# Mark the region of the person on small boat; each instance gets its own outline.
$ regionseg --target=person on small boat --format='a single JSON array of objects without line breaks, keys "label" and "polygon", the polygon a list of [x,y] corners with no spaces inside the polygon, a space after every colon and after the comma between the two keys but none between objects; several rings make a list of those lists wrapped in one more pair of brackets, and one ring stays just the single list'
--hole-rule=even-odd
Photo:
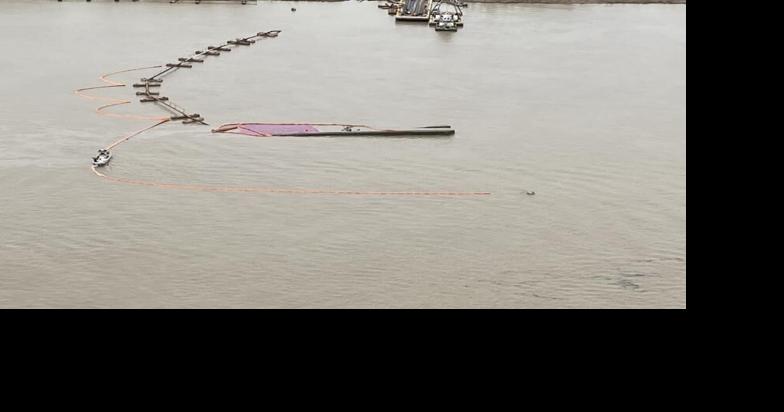
[{"label": "person on small boat", "polygon": [[107,165],[111,157],[111,155],[107,149],[99,149],[98,151],[98,155],[94,157],[92,157],[93,163],[93,165],[98,166],[102,166]]}]

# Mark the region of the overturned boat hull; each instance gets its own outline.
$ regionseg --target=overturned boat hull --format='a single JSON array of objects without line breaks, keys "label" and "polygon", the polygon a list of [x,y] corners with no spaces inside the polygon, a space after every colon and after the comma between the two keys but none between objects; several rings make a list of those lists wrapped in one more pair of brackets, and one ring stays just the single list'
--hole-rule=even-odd
[{"label": "overturned boat hull", "polygon": [[231,133],[262,137],[278,136],[301,137],[340,137],[363,136],[400,136],[421,137],[444,136],[454,135],[455,131],[451,126],[430,126],[406,129],[380,129],[362,125],[336,124],[319,124],[315,123],[305,124],[254,123],[235,123],[223,125],[211,131],[215,133]]}]

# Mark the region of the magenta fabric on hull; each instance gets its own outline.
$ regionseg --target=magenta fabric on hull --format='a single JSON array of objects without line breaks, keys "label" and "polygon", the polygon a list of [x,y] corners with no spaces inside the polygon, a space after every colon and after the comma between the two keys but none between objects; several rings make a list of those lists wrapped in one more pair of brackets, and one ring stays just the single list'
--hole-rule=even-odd
[{"label": "magenta fabric on hull", "polygon": [[249,131],[253,134],[262,135],[293,134],[291,133],[305,133],[318,132],[318,129],[311,125],[290,125],[268,124],[241,124],[238,129]]}]

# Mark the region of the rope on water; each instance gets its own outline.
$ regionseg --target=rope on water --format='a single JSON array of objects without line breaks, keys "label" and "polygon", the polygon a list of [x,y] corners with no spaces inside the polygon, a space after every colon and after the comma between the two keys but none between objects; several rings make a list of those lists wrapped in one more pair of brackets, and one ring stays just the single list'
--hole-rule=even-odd
[{"label": "rope on water", "polygon": [[449,192],[445,191],[441,192],[433,191],[354,191],[340,190],[306,189],[269,188],[259,187],[239,187],[187,184],[167,183],[155,181],[149,181],[109,176],[102,173],[94,165],[91,170],[98,176],[113,182],[134,185],[153,187],[164,189],[170,189],[209,192],[258,193],[297,194],[326,195],[382,196],[414,196],[447,197],[488,196],[492,192]]},{"label": "rope on water", "polygon": [[[428,196],[432,197],[485,196],[492,194],[489,192],[433,191],[350,191],[346,190],[267,188],[261,187],[239,187],[208,185],[170,183],[154,181],[149,181],[109,176],[100,172],[96,166],[91,166],[94,174],[111,182],[169,189],[214,192],[274,193],[284,194],[339,195],[366,196]],[[96,113],[107,116],[139,120],[158,120],[156,123],[122,137],[108,146],[106,150],[112,149],[138,135],[170,121],[171,117],[157,117],[103,112],[108,108],[131,103],[132,101],[88,94],[84,92],[91,90],[120,87],[125,87],[126,84],[110,80],[109,77],[117,74],[163,67],[163,65],[145,67],[122,70],[102,75],[98,78],[108,85],[82,88],[74,91],[77,96],[93,100],[102,100],[112,102],[96,108]],[[281,30],[274,30],[267,32],[260,32],[253,36],[237,40],[247,41],[257,37],[277,37]],[[180,67],[170,67],[146,80],[151,80],[174,71]],[[341,126],[344,124],[326,123],[308,123],[312,125],[330,125]],[[209,48],[203,52],[194,56],[207,55]],[[301,125],[306,123],[287,123],[291,125]],[[355,127],[371,127],[360,125],[351,125]],[[242,123],[234,124],[241,127]]]},{"label": "rope on water", "polygon": [[109,85],[103,86],[98,86],[82,88],[75,90],[74,93],[78,96],[92,100],[98,100],[109,101],[110,103],[99,107],[94,110],[97,114],[111,117],[138,120],[159,120],[168,119],[168,117],[156,116],[146,116],[105,112],[104,110],[112,107],[131,103],[130,100],[119,99],[102,96],[96,96],[91,94],[85,93],[85,91],[110,88],[123,87],[128,85],[108,79],[108,77],[119,74],[129,72],[145,70],[163,67],[161,65],[129,69],[122,70],[105,74],[99,77],[99,80]]},{"label": "rope on water", "polygon": [[105,150],[109,150],[123,143],[131,138],[136,136],[146,131],[170,121],[171,120],[167,118],[157,123],[135,132],[123,137],[106,147]]}]

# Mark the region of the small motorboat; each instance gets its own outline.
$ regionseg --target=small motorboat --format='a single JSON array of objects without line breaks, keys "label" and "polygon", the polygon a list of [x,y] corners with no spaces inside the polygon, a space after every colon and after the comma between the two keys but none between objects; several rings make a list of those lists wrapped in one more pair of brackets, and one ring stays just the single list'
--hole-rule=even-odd
[{"label": "small motorboat", "polygon": [[110,161],[112,157],[111,153],[105,149],[98,149],[98,155],[92,158],[92,164],[97,167],[101,167],[107,165]]}]

